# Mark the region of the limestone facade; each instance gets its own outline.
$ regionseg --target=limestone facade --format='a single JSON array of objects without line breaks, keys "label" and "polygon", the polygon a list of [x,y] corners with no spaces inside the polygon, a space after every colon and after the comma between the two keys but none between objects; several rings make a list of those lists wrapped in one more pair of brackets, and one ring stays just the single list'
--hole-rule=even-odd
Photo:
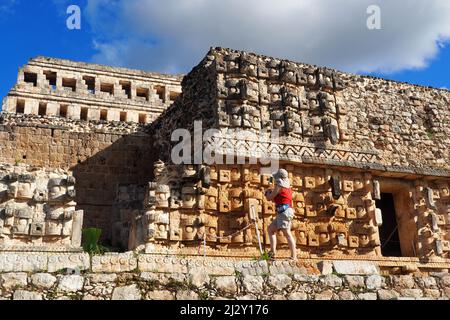
[{"label": "limestone facade", "polygon": [[[181,77],[168,77],[44,58],[33,59],[21,72],[18,83],[5,100],[6,111],[0,119],[0,161],[11,164],[15,162],[74,171],[77,208],[85,211],[85,226],[101,226],[114,247],[157,253],[189,254],[236,257],[253,257],[259,255],[256,225],[264,248],[268,245],[266,229],[275,215],[273,204],[265,200],[264,191],[272,185],[260,158],[275,151],[279,166],[288,170],[293,187],[295,216],[293,227],[300,256],[304,258],[327,257],[362,257],[375,260],[383,256],[383,248],[394,233],[398,233],[398,256],[418,257],[424,261],[447,263],[450,256],[450,142],[449,91],[348,74],[333,70],[224,48],[212,48],[205,58],[179,83]],[[242,156],[247,162],[239,164],[209,164],[205,162],[176,164],[171,161],[171,151],[177,143],[170,138],[175,129],[185,129],[194,134],[196,121],[201,121],[203,130],[216,129],[225,139],[206,138],[202,142],[202,148],[214,146],[217,155]],[[37,102],[48,98],[93,101],[89,108],[74,112],[81,117],[53,117],[48,108],[37,108]],[[150,96],[156,97],[164,80],[175,86],[168,89],[181,94],[154,104],[136,94],[142,86],[148,86]],[[125,112],[143,110],[154,116],[148,125],[116,121],[116,107]],[[253,138],[227,136],[234,128],[256,136],[259,149],[255,150]],[[29,96],[39,100],[24,106],[16,100]],[[392,208],[381,210],[387,194],[392,197]],[[287,254],[284,238],[280,236],[281,256]],[[110,106],[106,115],[98,107],[104,104]],[[270,136],[277,131],[279,138],[275,143]],[[70,69],[75,82],[65,72]],[[56,89],[52,85],[56,71]],[[192,157],[195,150],[187,150]]]},{"label": "limestone facade", "polygon": [[51,249],[78,250],[81,245],[83,218],[83,211],[76,210],[75,193],[75,179],[68,173],[61,170],[46,171],[41,169],[23,166],[1,165],[0,170],[0,248],[4,250],[26,250],[39,248],[44,251]]},{"label": "limestone facade", "polygon": [[[149,252],[160,244],[167,247],[167,240],[187,253],[206,238],[207,247],[220,252],[252,255],[258,252],[253,227],[240,232],[250,222],[250,203],[256,207],[260,232],[264,234],[275,213],[273,204],[265,201],[264,190],[270,187],[269,177],[262,174],[263,165],[248,163],[237,165],[206,165],[203,161],[195,166],[172,165],[169,153],[178,142],[170,141],[174,129],[183,128],[195,134],[195,121],[201,121],[204,130],[213,128],[224,137],[233,128],[258,135],[260,149],[251,149],[255,141],[250,138],[209,138],[203,140],[203,148],[213,145],[215,153],[259,159],[276,149],[281,166],[289,172],[294,191],[295,218],[293,226],[300,253],[307,255],[364,255],[368,257],[381,256],[383,248],[390,237],[379,237],[384,218],[393,214],[397,225],[392,234],[398,230],[399,255],[447,259],[449,254],[450,226],[449,177],[449,110],[450,95],[448,91],[347,74],[333,70],[222,48],[213,48],[199,65],[183,79],[183,92],[180,98],[150,126],[150,133],[156,136],[154,146],[163,161],[155,164],[155,182],[150,184],[148,211],[141,217],[147,224],[147,239]],[[392,194],[395,209],[383,213],[376,203],[385,194]],[[275,144],[269,135],[277,129],[280,139]],[[269,244],[265,235],[264,244]]]},{"label": "limestone facade", "polygon": [[121,68],[116,68],[84,63],[79,63],[66,60],[41,57],[31,59],[19,72],[17,83],[12,89],[4,101],[3,111],[14,113],[31,114],[45,116],[57,116],[65,118],[81,120],[95,120],[146,123],[152,122],[161,112],[171,104],[181,92],[181,76],[172,76]]}]

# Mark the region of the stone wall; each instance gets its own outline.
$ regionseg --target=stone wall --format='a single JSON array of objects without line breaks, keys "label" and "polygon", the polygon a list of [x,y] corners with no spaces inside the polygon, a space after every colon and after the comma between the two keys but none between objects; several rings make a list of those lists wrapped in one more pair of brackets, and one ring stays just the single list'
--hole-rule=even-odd
[{"label": "stone wall", "polygon": [[0,165],[0,250],[24,250],[30,247],[39,247],[43,250],[79,250],[81,246],[81,241],[83,218],[83,211],[76,210],[75,193],[75,180],[70,173],[60,170],[46,170],[24,166]]},{"label": "stone wall", "polygon": [[[257,139],[269,154],[275,149],[280,159],[297,162],[361,168],[384,171],[449,176],[450,141],[448,137],[450,132],[450,91],[417,86],[409,84],[344,73],[335,70],[228,49],[213,48],[197,67],[182,80],[183,92],[179,100],[157,119],[153,124],[156,145],[167,158],[170,147],[170,135],[174,129],[183,128],[193,131],[193,120],[203,120],[203,130],[214,128],[219,130],[224,138],[219,146],[224,154],[234,147],[235,154],[250,156],[258,154],[252,147],[251,139],[233,138],[226,134],[231,129],[237,129],[256,134]],[[275,143],[270,140],[270,133],[279,130],[279,139]],[[238,139],[244,145],[236,150]]]},{"label": "stone wall", "polygon": [[264,261],[240,261],[229,259],[221,259],[141,255],[136,256],[131,253],[93,256],[91,262],[87,254],[40,254],[0,253],[0,298],[7,300],[138,300],[250,300],[254,299],[277,300],[408,300],[413,299],[450,300],[450,275],[447,269],[420,269],[418,264],[408,263],[402,268],[396,267],[397,273],[388,273],[373,262],[355,261],[305,261],[296,263],[285,261],[268,262]]},{"label": "stone wall", "polygon": [[180,83],[182,76],[160,74],[122,68],[118,68],[44,57],[32,58],[19,72],[17,83],[8,94],[4,101],[3,111],[14,113],[55,116],[72,119],[91,120],[102,120],[141,123],[148,123],[152,121],[175,100],[181,91]]},{"label": "stone wall", "polygon": [[0,163],[16,165],[21,164],[36,166],[44,168],[59,168],[72,171],[76,181],[76,194],[77,210],[84,210],[84,227],[98,227],[104,229],[103,238],[108,244],[111,240],[112,206],[116,198],[118,184],[147,183],[152,177],[153,173],[152,164],[157,156],[153,151],[149,143],[150,138],[144,131],[144,126],[138,124],[111,122],[93,121],[89,122],[51,117],[43,117],[32,115],[9,114],[3,113],[0,117]]}]

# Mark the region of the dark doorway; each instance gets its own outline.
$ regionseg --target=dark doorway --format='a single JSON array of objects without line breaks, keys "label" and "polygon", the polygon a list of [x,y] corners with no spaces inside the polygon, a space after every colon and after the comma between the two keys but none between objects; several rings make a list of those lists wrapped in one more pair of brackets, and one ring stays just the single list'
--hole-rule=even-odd
[{"label": "dark doorway", "polygon": [[382,213],[383,221],[383,225],[379,228],[381,247],[382,255],[390,257],[398,257],[402,256],[400,244],[396,214],[393,194],[389,193],[381,193],[381,200],[376,200],[376,204],[377,208],[381,209]]}]

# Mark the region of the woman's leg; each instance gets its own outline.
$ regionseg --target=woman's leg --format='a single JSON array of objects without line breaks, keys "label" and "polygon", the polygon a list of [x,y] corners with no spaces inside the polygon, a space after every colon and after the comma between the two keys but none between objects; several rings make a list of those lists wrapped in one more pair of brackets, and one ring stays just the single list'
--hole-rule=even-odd
[{"label": "woman's leg", "polygon": [[295,240],[292,234],[290,229],[282,229],[283,232],[288,241],[289,246],[291,253],[291,259],[292,257],[295,261],[297,259],[296,246]]},{"label": "woman's leg", "polygon": [[269,225],[268,230],[270,242],[271,251],[275,256],[277,243],[276,235],[277,231],[276,227],[275,222]]}]

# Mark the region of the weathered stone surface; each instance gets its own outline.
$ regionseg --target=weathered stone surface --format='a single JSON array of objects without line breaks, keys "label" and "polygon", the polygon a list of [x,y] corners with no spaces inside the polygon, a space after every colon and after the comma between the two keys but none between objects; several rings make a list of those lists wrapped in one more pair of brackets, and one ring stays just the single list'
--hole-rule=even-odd
[{"label": "weathered stone surface", "polygon": [[88,294],[86,295],[81,299],[87,301],[91,301],[106,300],[103,298],[98,296],[90,295],[92,294]]},{"label": "weathered stone surface", "polygon": [[90,259],[89,254],[85,253],[76,253],[68,254],[70,253],[64,254],[49,254],[48,259],[48,272],[52,273],[54,272],[61,271],[68,272],[72,271],[72,273],[78,274],[82,271],[90,269]]},{"label": "weathered stone surface", "polygon": [[385,280],[382,276],[376,275],[372,275],[366,278],[366,288],[370,290],[381,289],[385,281]]},{"label": "weathered stone surface", "polygon": [[140,300],[141,298],[141,294],[137,286],[133,284],[133,285],[117,287],[114,290],[112,296],[112,300]]},{"label": "weathered stone surface", "polygon": [[320,278],[316,275],[310,275],[298,274],[294,274],[293,277],[294,280],[299,282],[314,283],[318,282]]},{"label": "weathered stone surface", "polygon": [[46,271],[48,266],[47,261],[47,256],[43,254],[33,253],[22,253],[2,252],[0,255],[0,272],[35,272]]},{"label": "weathered stone surface", "polygon": [[100,274],[91,274],[89,277],[90,284],[91,283],[97,283],[114,282],[117,278],[117,274],[104,274],[98,273]]},{"label": "weathered stone surface", "polygon": [[335,270],[338,274],[353,275],[366,275],[379,274],[379,269],[374,263],[366,261],[349,261],[342,260],[338,261],[333,261],[332,263]]},{"label": "weathered stone surface", "polygon": [[153,290],[155,291],[151,291],[146,294],[146,299],[151,300],[174,300],[174,294],[171,292],[167,290]]},{"label": "weathered stone surface", "polygon": [[249,294],[245,295],[236,297],[236,300],[257,300],[257,297],[255,295],[251,294]]},{"label": "weathered stone surface", "polygon": [[400,292],[401,297],[414,298],[419,298],[423,297],[423,291],[420,289],[401,289]]},{"label": "weathered stone surface", "polygon": [[437,289],[423,289],[424,297],[426,297],[434,299],[439,299],[441,296],[441,291]]},{"label": "weathered stone surface", "polygon": [[401,289],[409,289],[414,288],[415,284],[414,278],[410,275],[402,275],[398,276],[391,276],[392,281],[395,287]]},{"label": "weathered stone surface", "polygon": [[0,276],[0,283],[2,287],[6,290],[9,290],[22,287],[26,287],[27,285],[27,274],[25,273],[6,273],[1,275]]},{"label": "weathered stone surface", "polygon": [[343,291],[338,294],[340,300],[355,300],[355,295],[350,291]]},{"label": "weathered stone surface", "polygon": [[13,300],[43,300],[43,298],[42,294],[41,294],[34,292],[23,290],[16,290],[13,295]]},{"label": "weathered stone surface", "polygon": [[377,291],[379,301],[380,300],[396,300],[399,298],[400,294],[394,290],[389,290],[381,289]]},{"label": "weathered stone surface", "polygon": [[336,275],[332,274],[326,276],[319,280],[326,286],[335,288],[340,287],[341,287],[343,283],[342,279]]},{"label": "weathered stone surface", "polygon": [[263,285],[264,281],[262,276],[253,276],[247,275],[243,277],[243,285],[244,289],[246,292],[255,293],[261,293],[263,289]]},{"label": "weathered stone surface", "polygon": [[333,291],[329,290],[325,290],[322,292],[315,294],[314,299],[317,300],[332,300],[333,296]]},{"label": "weathered stone surface", "polygon": [[290,294],[289,293],[288,300],[306,300],[308,299],[308,295],[304,292],[294,292]]},{"label": "weathered stone surface", "polygon": [[210,282],[210,278],[208,274],[207,269],[203,268],[196,268],[191,270],[190,269],[188,277],[191,284],[197,287],[202,287],[204,286]]},{"label": "weathered stone surface", "polygon": [[288,276],[284,274],[279,274],[277,275],[272,275],[268,277],[268,284],[273,287],[280,291],[285,289],[292,284],[292,279]]},{"label": "weathered stone surface", "polygon": [[39,288],[49,289],[50,288],[56,283],[57,279],[56,277],[50,274],[46,273],[39,273],[37,274],[33,274],[31,277],[31,283],[35,286]]},{"label": "weathered stone surface", "polygon": [[442,278],[441,276],[440,283],[443,287],[450,288],[450,276],[443,276]]},{"label": "weathered stone surface", "polygon": [[199,298],[197,293],[193,291],[187,290],[183,290],[176,292],[176,300],[198,300]]},{"label": "weathered stone surface", "polygon": [[324,260],[326,261],[321,261],[318,263],[318,267],[322,275],[328,275],[333,273],[333,263],[330,261],[328,261]]},{"label": "weathered stone surface", "polygon": [[119,272],[123,272],[132,271],[136,269],[138,265],[137,263],[137,259],[134,257],[132,252],[127,253],[123,253],[121,254],[117,253],[113,253],[100,256],[92,256],[92,268],[93,272],[107,272],[105,273],[112,272],[114,273]]},{"label": "weathered stone surface", "polygon": [[62,276],[59,280],[58,286],[58,290],[66,292],[75,292],[79,291],[83,289],[84,281],[84,280],[83,276],[75,275],[68,275],[66,276]]},{"label": "weathered stone surface", "polygon": [[215,279],[216,288],[220,291],[230,294],[234,294],[238,291],[237,290],[236,278],[232,276],[226,276],[222,277],[218,277],[216,278]]},{"label": "weathered stone surface", "polygon": [[362,293],[358,294],[358,299],[361,300],[377,300],[377,293]]},{"label": "weathered stone surface", "polygon": [[426,276],[422,277],[416,278],[416,281],[419,286],[419,287],[424,288],[432,289],[437,287],[437,282],[435,278],[431,277],[424,277]]},{"label": "weathered stone surface", "polygon": [[364,288],[365,286],[365,280],[363,276],[356,276],[348,275],[346,276],[345,277],[345,281],[349,288],[353,290],[358,289]]}]

